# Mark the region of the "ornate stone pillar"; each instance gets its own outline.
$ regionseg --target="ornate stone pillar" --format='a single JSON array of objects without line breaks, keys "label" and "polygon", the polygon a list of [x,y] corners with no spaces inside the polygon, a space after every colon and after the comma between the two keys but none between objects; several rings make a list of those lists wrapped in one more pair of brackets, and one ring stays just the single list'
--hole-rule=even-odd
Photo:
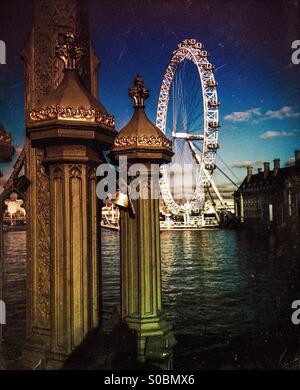
[{"label": "ornate stone pillar", "polygon": [[[22,54],[24,59],[25,71],[25,117],[27,118],[31,110],[39,105],[41,101],[48,93],[59,85],[63,76],[63,64],[56,56],[56,46],[66,32],[70,31],[74,32],[83,50],[83,57],[79,64],[79,73],[84,86],[93,96],[97,95],[98,80],[97,75],[97,69],[99,62],[93,49],[89,33],[87,2],[79,0],[33,0],[32,31]],[[27,326],[27,339],[23,356],[23,364],[30,369],[44,359],[46,352],[50,350],[51,319],[50,310],[50,195],[49,172],[43,163],[44,157],[44,148],[37,145],[32,147],[30,138],[26,135],[27,154],[26,158],[25,173],[31,184],[26,193],[27,207]]]},{"label": "ornate stone pillar", "polygon": [[81,47],[77,43],[73,33],[67,33],[62,44],[57,44],[57,56],[63,60],[65,67],[63,80],[57,88],[44,97],[36,108],[30,111],[27,121],[27,132],[32,147],[43,151],[42,163],[49,178],[50,208],[49,212],[50,222],[50,297],[49,301],[50,307],[50,349],[43,354],[46,359],[45,368],[59,368],[70,353],[82,342],[88,331],[97,326],[99,313],[98,302],[99,297],[98,284],[99,249],[100,239],[99,235],[100,215],[97,208],[95,171],[101,160],[101,150],[110,148],[116,133],[114,126],[114,118],[108,114],[102,104],[91,95],[81,82],[77,70],[82,53]]},{"label": "ornate stone pillar", "polygon": [[[164,368],[170,368],[172,364],[172,348],[175,343],[171,325],[167,322],[162,309],[161,296],[161,265],[160,242],[159,213],[159,190],[155,199],[151,190],[159,187],[159,175],[151,176],[151,163],[160,164],[170,162],[173,154],[171,144],[164,134],[150,122],[144,111],[144,101],[149,95],[149,91],[144,87],[142,77],[136,76],[134,88],[129,89],[129,95],[134,101],[134,114],[131,120],[121,131],[116,138],[112,152],[117,161],[122,156],[127,156],[129,164],[140,163],[145,164],[139,168],[140,178],[139,190],[144,194],[136,199],[132,199],[134,214],[121,210],[121,312],[122,318],[131,330],[136,333],[137,341],[137,359],[142,362],[150,362]],[[132,182],[128,185],[132,189]]]},{"label": "ornate stone pillar", "polygon": [[[100,162],[97,156],[94,161],[90,155],[90,151],[86,150],[72,163],[66,159],[66,148],[53,156],[49,147],[46,154],[52,159],[49,168],[50,183],[51,247],[51,265],[53,270],[51,285],[51,356],[52,361],[48,364],[48,368],[55,368],[82,342],[88,331],[98,325],[98,321],[94,314],[98,312],[98,244],[100,240],[97,227],[100,221],[96,211],[97,203],[92,200],[90,196],[95,168],[92,166]],[[94,213],[97,218],[92,219]]]}]

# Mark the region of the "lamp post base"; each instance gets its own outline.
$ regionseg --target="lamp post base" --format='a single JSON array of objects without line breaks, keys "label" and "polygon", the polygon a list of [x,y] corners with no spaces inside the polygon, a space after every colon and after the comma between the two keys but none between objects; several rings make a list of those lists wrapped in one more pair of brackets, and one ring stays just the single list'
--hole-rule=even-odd
[{"label": "lamp post base", "polygon": [[177,344],[173,331],[172,326],[166,319],[166,315],[162,313],[157,317],[142,318],[128,317],[124,319],[129,329],[135,331],[137,347],[137,361],[143,363],[149,363],[162,369],[172,369],[173,363],[173,359],[172,348]]}]

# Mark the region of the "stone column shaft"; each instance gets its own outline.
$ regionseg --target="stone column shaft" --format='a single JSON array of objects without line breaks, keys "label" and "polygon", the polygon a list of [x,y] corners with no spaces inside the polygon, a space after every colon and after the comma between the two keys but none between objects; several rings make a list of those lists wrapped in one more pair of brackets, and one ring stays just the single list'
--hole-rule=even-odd
[{"label": "stone column shaft", "polygon": [[[161,131],[151,123],[144,111],[144,102],[149,96],[149,90],[144,87],[144,82],[141,76],[137,75],[134,81],[134,86],[127,91],[134,102],[134,113],[130,121],[119,133],[115,139],[112,153],[121,165],[121,157],[126,156],[130,164],[138,163],[140,166],[130,167],[139,171],[139,179],[135,178],[129,185],[128,194],[135,198],[127,211],[121,211],[121,227],[120,231],[121,241],[121,314],[123,320],[136,335],[136,342],[137,360],[141,362],[149,362],[163,368],[170,368],[172,364],[172,349],[176,342],[172,330],[172,326],[167,321],[162,311],[161,294],[161,266],[160,243],[159,210],[159,190],[159,177],[158,172],[151,169],[153,164],[159,164],[170,162],[173,154],[170,142]],[[122,206],[121,195],[120,196],[120,206]]]},{"label": "stone column shaft", "polygon": [[149,199],[141,199],[133,200],[134,207],[136,213],[133,219],[128,212],[121,211],[121,238],[122,262],[121,266],[122,272],[122,317],[126,318],[127,322],[136,320],[140,318],[158,320],[161,309],[161,278],[160,255],[159,207],[159,200],[155,199],[150,199],[150,192]]},{"label": "stone column shaft", "polygon": [[50,184],[51,216],[51,297],[52,327],[51,348],[53,353],[60,354],[65,358],[80,344],[90,329],[98,325],[98,288],[97,284],[98,274],[98,251],[97,247],[98,237],[96,226],[100,222],[97,216],[97,202],[90,202],[89,194],[96,192],[94,171],[87,164],[79,163],[65,163],[61,164],[51,164],[49,168]]},{"label": "stone column shaft", "polygon": [[164,368],[169,368],[171,364],[171,349],[175,343],[171,325],[167,320],[162,310],[161,293],[161,264],[160,241],[159,212],[159,200],[151,198],[150,181],[152,177],[148,176],[147,198],[140,197],[132,202],[135,212],[134,217],[127,211],[121,211],[121,224],[120,228],[121,246],[121,308],[122,318],[131,330],[135,330],[137,337],[137,359],[142,362],[149,360],[155,363],[165,361]]}]

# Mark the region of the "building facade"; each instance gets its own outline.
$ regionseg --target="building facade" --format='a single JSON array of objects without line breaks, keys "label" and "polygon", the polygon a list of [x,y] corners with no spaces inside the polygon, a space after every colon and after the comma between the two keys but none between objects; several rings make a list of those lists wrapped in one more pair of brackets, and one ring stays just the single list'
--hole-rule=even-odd
[{"label": "building facade", "polygon": [[274,160],[273,170],[270,169],[270,163],[264,162],[264,169],[258,169],[257,173],[253,175],[253,169],[250,165],[247,169],[247,175],[238,189],[234,194],[235,207],[235,211],[241,222],[245,226],[259,229],[264,228],[280,229],[297,228],[300,224],[300,152],[298,149],[295,153],[295,165],[281,168],[279,159]]}]

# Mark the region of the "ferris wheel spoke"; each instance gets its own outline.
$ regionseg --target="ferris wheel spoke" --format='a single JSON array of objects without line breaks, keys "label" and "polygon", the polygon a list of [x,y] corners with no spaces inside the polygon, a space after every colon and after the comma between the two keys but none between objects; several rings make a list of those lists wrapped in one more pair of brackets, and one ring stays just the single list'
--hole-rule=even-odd
[{"label": "ferris wheel spoke", "polygon": [[197,163],[197,164],[201,165],[201,156],[199,154],[192,141],[188,141],[188,144],[192,152],[193,157]]},{"label": "ferris wheel spoke", "polygon": [[176,132],[176,130],[173,134],[173,138],[176,139],[194,140],[197,140],[202,141],[204,139],[204,135],[200,134],[190,134],[186,132]]}]

